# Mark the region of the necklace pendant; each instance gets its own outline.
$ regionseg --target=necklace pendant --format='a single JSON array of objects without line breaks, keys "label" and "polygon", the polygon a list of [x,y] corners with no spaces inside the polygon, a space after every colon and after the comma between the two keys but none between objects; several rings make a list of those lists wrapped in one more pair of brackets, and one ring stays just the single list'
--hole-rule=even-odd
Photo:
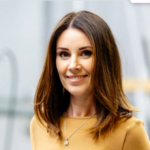
[{"label": "necklace pendant", "polygon": [[68,146],[69,142],[66,140],[64,143],[65,146]]}]

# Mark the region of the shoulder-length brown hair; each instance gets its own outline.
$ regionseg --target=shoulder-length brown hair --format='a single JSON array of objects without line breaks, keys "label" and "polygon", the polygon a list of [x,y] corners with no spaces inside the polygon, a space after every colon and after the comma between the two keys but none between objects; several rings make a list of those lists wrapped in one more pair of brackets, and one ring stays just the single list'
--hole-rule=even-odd
[{"label": "shoulder-length brown hair", "polygon": [[69,13],[62,18],[57,25],[54,30],[50,39],[47,52],[42,74],[39,81],[35,95],[34,106],[35,115],[41,123],[46,122],[47,129],[52,129],[61,139],[62,135],[60,128],[60,118],[67,109],[69,105],[70,99],[70,95],[68,91],[63,92],[63,87],[60,81],[57,70],[56,65],[56,43],[59,36],[62,32],[68,28],[74,28],[82,30],[88,37],[91,43],[94,53],[94,68],[92,80],[94,95],[96,101],[97,123],[90,131],[95,139],[99,139],[98,138],[100,134],[105,134],[108,130],[112,129],[114,124],[121,117],[128,118],[132,116],[133,108],[131,111],[131,106],[126,97],[123,91],[122,84],[121,63],[119,54],[118,49],[116,44],[112,33],[109,27],[105,21],[101,18],[95,14],[87,11],[82,11],[75,13],[76,12]]}]

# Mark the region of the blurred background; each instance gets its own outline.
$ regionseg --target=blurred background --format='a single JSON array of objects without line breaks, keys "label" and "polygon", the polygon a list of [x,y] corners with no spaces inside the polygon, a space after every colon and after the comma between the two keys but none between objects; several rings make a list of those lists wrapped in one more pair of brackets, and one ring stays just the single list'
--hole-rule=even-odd
[{"label": "blurred background", "polygon": [[34,114],[33,109],[33,103],[36,86],[41,73],[48,42],[52,31],[58,21],[67,13],[73,11],[86,10],[91,11],[99,15],[108,23],[115,37],[119,49],[122,62],[124,90],[130,102],[140,110],[136,117],[144,121],[146,131],[150,139],[150,113],[149,109],[150,105],[150,16],[150,4],[133,4],[128,0],[108,0],[106,1],[100,0],[98,1],[0,1],[0,150],[31,150],[29,130],[30,121]]}]

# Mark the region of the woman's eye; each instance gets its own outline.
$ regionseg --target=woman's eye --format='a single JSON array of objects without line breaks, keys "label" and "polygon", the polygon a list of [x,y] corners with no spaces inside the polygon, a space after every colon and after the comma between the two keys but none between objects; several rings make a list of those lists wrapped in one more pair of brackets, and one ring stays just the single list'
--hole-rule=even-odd
[{"label": "woman's eye", "polygon": [[69,57],[69,54],[66,52],[61,52],[60,55],[61,58],[64,58]]},{"label": "woman's eye", "polygon": [[82,56],[91,56],[92,54],[92,52],[90,51],[84,51],[82,54]]}]

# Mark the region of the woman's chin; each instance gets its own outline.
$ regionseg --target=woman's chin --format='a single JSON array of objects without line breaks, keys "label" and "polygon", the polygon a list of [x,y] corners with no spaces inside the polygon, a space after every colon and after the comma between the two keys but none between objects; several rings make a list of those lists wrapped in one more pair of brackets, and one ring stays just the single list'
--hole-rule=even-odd
[{"label": "woman's chin", "polygon": [[74,90],[72,91],[67,91],[69,92],[71,96],[78,97],[83,97],[91,95],[90,93],[92,93],[90,91],[86,90]]}]

